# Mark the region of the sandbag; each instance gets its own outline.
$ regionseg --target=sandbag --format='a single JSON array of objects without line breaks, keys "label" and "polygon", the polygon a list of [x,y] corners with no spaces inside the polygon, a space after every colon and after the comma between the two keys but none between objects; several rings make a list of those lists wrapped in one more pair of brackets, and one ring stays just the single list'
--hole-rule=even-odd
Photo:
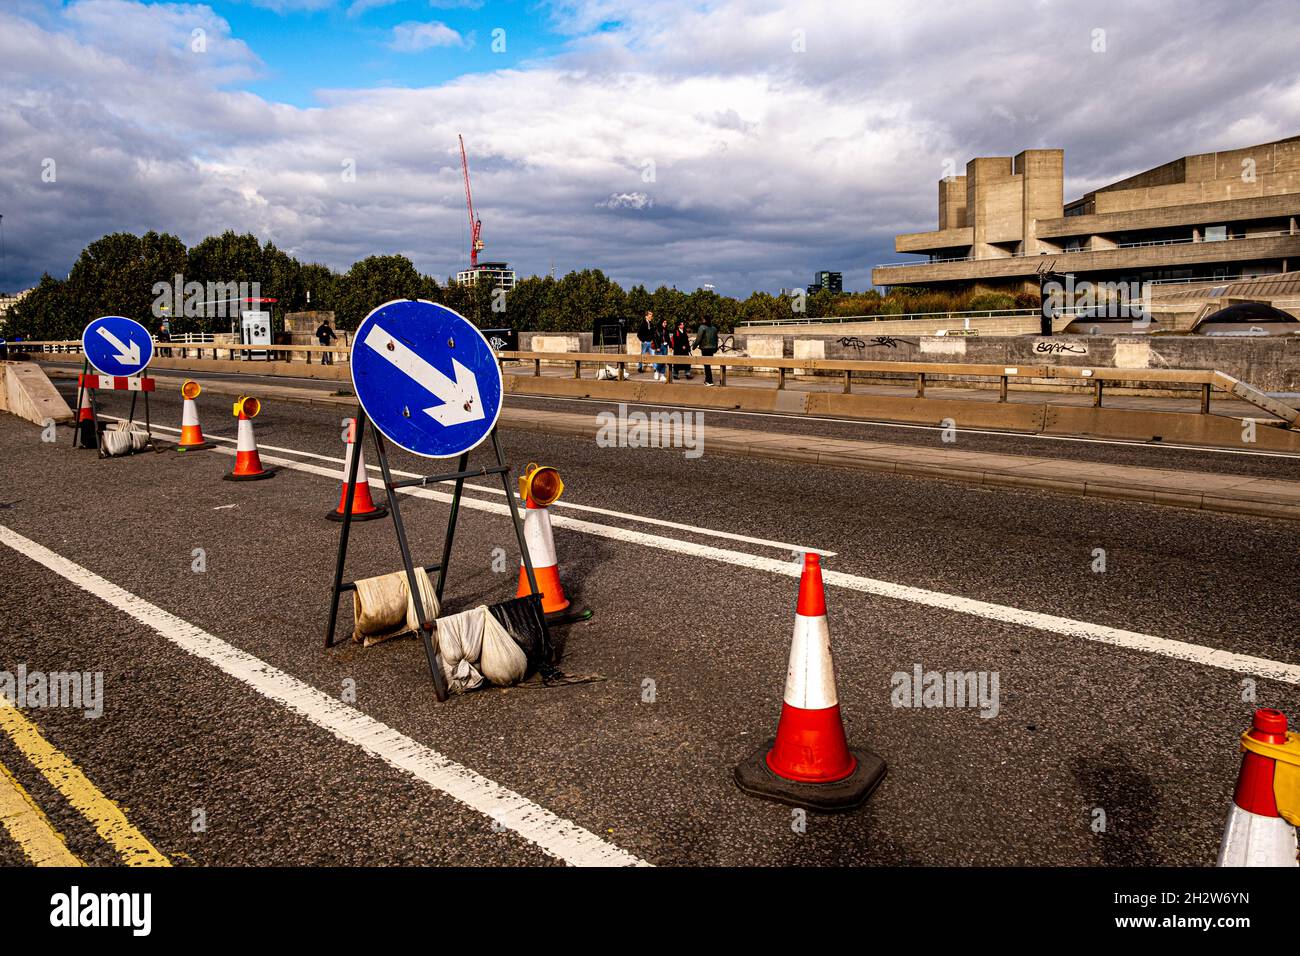
[{"label": "sandbag", "polygon": [[143,451],[147,446],[149,436],[143,428],[133,422],[121,421],[106,425],[100,438],[101,446],[108,456],[121,456]]},{"label": "sandbag", "polygon": [[494,685],[509,686],[517,683],[525,677],[528,671],[528,659],[523,651],[497,619],[491,614],[485,605],[477,610],[481,610],[484,624],[481,663],[481,671]]},{"label": "sandbag", "polygon": [[539,599],[534,594],[493,604],[487,610],[502,626],[526,656],[529,669],[546,671],[552,663],[552,651],[549,634]]},{"label": "sandbag", "polygon": [[476,666],[481,658],[484,634],[484,615],[481,608],[474,609],[438,619],[436,625],[438,648],[444,675],[450,691],[459,694],[479,688],[486,679]]},{"label": "sandbag", "polygon": [[[352,639],[367,647],[401,635],[418,633],[419,625],[410,593],[406,572],[402,570],[379,576],[358,580],[353,595],[355,625]],[[436,618],[439,611],[438,603],[426,571],[417,567],[415,574],[426,616],[430,619]]]}]

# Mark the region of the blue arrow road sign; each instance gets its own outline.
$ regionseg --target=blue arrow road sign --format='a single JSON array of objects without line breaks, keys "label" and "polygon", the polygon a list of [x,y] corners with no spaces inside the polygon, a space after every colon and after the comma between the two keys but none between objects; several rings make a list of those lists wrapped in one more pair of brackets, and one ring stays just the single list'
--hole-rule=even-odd
[{"label": "blue arrow road sign", "polygon": [[354,335],[351,354],[352,379],[358,399],[368,417],[385,437],[414,454],[436,458],[454,457],[478,446],[492,430],[499,416],[503,391],[501,374],[495,353],[479,330],[461,315],[440,305],[421,300],[394,300],[378,307],[367,316]]},{"label": "blue arrow road sign", "polygon": [[82,342],[83,353],[92,366],[103,375],[118,377],[129,377],[136,376],[147,367],[153,356],[153,340],[148,330],[141,324],[131,319],[119,316],[104,316],[91,321],[83,331]]}]

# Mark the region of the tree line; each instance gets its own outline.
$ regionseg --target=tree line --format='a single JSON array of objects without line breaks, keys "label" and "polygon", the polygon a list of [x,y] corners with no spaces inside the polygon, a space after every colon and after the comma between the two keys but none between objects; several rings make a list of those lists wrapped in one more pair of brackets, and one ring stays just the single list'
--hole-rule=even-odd
[{"label": "tree line", "polygon": [[[845,316],[1037,307],[1037,296],[951,294],[910,288],[837,294],[824,290],[803,297],[754,292],[744,301],[703,289],[687,292],[663,286],[651,291],[641,284],[625,290],[598,269],[575,270],[560,278],[532,276],[519,281],[515,288],[502,294],[486,285],[443,284],[421,272],[403,255],[373,255],[360,260],[343,273],[318,263],[302,263],[270,242],[230,231],[204,239],[189,249],[174,235],[150,231],[141,236],[114,232],[91,243],[81,252],[65,280],[43,275],[35,288],[8,312],[5,333],[9,338],[76,339],[88,320],[108,313],[135,318],[156,331],[166,316],[172,334],[230,331],[230,319],[241,307],[271,310],[274,328],[281,328],[284,313],[313,310],[334,312],[336,327],[353,331],[375,306],[395,298],[421,298],[447,305],[484,328],[510,327],[519,331],[578,332],[621,323],[631,331],[648,309],[673,324],[684,318],[692,328],[707,315],[726,334],[745,322]],[[212,299],[242,298],[251,289],[274,304],[223,307]]]}]

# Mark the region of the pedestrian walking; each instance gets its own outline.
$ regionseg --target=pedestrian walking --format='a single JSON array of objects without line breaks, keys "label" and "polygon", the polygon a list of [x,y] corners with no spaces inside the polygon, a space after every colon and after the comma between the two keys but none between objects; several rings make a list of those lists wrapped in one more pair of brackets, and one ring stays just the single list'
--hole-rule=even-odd
[{"label": "pedestrian walking", "polygon": [[[666,319],[661,319],[654,331],[653,346],[655,354],[662,355],[668,355],[670,330]],[[668,366],[664,363],[654,365],[655,381],[666,381],[666,370]]]},{"label": "pedestrian walking", "polygon": [[[322,346],[329,346],[337,337],[331,328],[327,320],[323,320],[315,333],[318,340]],[[333,352],[325,352],[321,354],[321,365],[333,365]]]},{"label": "pedestrian walking", "polygon": [[[694,345],[699,348],[702,356],[706,358],[711,357],[717,353],[719,339],[718,330],[710,317],[706,316],[698,327]],[[712,366],[705,363],[704,370],[706,387],[714,386]]]},{"label": "pedestrian walking", "polygon": [[[686,328],[686,320],[680,319],[670,337],[670,344],[672,352],[675,356],[689,356],[691,351],[691,340],[690,335]],[[689,365],[681,365],[673,364],[672,369],[672,378],[675,382],[683,373],[688,380],[693,376]]]},{"label": "pedestrian walking", "polygon": [[[647,311],[637,331],[637,335],[640,346],[640,355],[654,354],[654,316],[653,311]],[[643,362],[639,361],[637,367],[637,373],[643,372]]]}]

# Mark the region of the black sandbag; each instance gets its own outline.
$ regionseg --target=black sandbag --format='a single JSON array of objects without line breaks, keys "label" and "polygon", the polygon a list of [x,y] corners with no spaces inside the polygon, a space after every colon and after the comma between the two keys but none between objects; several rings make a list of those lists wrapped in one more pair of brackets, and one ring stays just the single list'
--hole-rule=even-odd
[{"label": "black sandbag", "polygon": [[544,615],[541,609],[541,598],[537,595],[531,594],[524,597],[512,599],[487,606],[488,611],[505,629],[527,657],[530,671],[541,669],[544,675],[552,669],[552,646]]}]

